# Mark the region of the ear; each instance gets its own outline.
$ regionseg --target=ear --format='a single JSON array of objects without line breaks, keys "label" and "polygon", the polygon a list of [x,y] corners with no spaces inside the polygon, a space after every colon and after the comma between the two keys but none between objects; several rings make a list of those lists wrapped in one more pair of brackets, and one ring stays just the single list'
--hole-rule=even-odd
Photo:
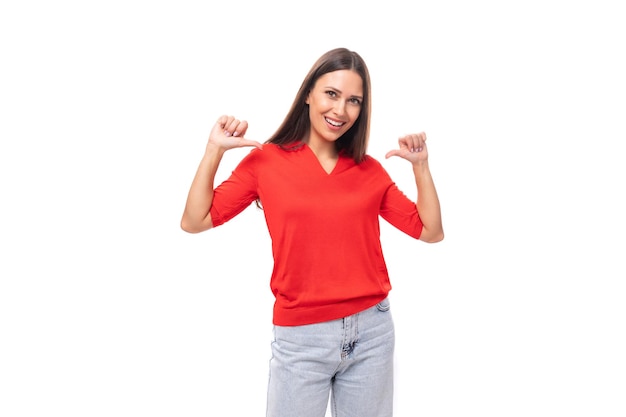
[{"label": "ear", "polygon": [[308,106],[309,102],[309,98],[311,93],[309,89],[309,93],[308,91],[305,101],[305,105],[306,103]]}]

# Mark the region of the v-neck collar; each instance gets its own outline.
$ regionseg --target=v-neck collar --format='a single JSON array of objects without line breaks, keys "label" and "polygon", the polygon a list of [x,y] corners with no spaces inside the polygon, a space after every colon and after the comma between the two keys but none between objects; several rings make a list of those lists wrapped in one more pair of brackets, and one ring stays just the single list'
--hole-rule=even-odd
[{"label": "v-neck collar", "polygon": [[341,155],[341,153],[337,156],[337,160],[334,165],[330,172],[326,170],[315,153],[311,148],[308,143],[302,142],[303,146],[307,149],[309,154],[314,158],[317,163],[317,165],[323,174],[330,176],[339,171],[337,169],[342,162],[340,162],[346,158]]},{"label": "v-neck collar", "polygon": [[326,171],[326,170],[315,153],[306,142],[303,142],[303,146],[307,149],[310,156],[315,159],[317,165],[322,173],[327,176],[332,176],[344,170],[344,166],[347,160],[352,160],[347,157],[340,152],[338,156],[337,160],[330,172]]}]

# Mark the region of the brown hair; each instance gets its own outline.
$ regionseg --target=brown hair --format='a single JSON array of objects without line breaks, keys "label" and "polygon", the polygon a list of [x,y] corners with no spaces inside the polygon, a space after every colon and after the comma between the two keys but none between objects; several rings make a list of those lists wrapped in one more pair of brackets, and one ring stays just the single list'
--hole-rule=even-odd
[{"label": "brown hair", "polygon": [[371,83],[368,69],[362,57],[357,53],[344,48],[336,48],[325,53],[316,61],[303,81],[289,111],[279,128],[266,142],[277,144],[286,148],[296,146],[308,136],[310,129],[309,108],[305,101],[310,91],[321,76],[327,73],[339,70],[352,70],[359,74],[363,81],[363,99],[360,113],[356,122],[346,133],[335,142],[338,152],[353,158],[358,163],[364,159],[366,153],[369,135],[371,108]]}]

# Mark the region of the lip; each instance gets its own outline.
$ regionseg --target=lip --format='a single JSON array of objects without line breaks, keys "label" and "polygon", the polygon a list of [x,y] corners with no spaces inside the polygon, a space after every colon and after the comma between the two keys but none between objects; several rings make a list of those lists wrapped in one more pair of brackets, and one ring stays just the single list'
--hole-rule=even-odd
[{"label": "lip", "polygon": [[341,121],[327,117],[325,115],[324,119],[328,127],[333,130],[339,130],[344,127],[346,123],[345,121]]}]

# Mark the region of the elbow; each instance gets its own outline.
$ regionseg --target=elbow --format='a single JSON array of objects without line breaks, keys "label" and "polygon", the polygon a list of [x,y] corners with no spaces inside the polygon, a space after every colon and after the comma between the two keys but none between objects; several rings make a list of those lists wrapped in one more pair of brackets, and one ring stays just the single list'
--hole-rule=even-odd
[{"label": "elbow", "polygon": [[442,241],[444,238],[444,234],[442,230],[440,233],[438,233],[431,237],[431,239],[427,242],[430,243],[436,243]]},{"label": "elbow", "polygon": [[188,233],[197,233],[196,229],[192,227],[191,226],[187,221],[183,218],[180,223],[180,226],[182,230]]},{"label": "elbow", "polygon": [[181,220],[180,225],[181,229],[186,232],[192,234],[196,234],[207,230],[211,228],[213,224],[207,224],[190,221],[189,219],[184,216]]},{"label": "elbow", "polygon": [[421,235],[420,236],[420,240],[425,242],[428,243],[436,243],[442,241],[444,238],[444,233],[442,229],[441,229],[434,231],[424,229]]},{"label": "elbow", "polygon": [[192,228],[188,225],[181,221],[180,228],[185,232],[193,234],[198,232],[196,229]]}]

